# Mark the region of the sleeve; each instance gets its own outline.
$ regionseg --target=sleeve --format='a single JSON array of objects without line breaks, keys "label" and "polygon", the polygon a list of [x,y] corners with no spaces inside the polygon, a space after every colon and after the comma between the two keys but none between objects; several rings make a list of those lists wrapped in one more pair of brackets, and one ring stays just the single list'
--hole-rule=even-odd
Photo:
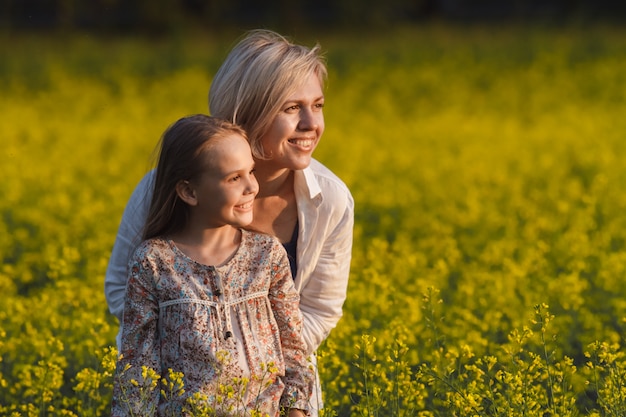
[{"label": "sleeve", "polygon": [[158,337],[158,322],[159,310],[157,293],[155,285],[156,269],[145,259],[135,258],[131,264],[124,307],[120,357],[118,362],[114,381],[112,407],[112,416],[131,416],[136,415],[149,416],[156,415],[159,400],[160,390],[158,386],[158,377],[161,373],[160,362],[160,353]]},{"label": "sleeve", "polygon": [[132,194],[127,204],[122,217],[106,272],[104,288],[107,302],[110,312],[117,317],[121,324],[124,305],[124,297],[128,275],[128,266],[131,255],[140,242],[142,229],[146,220],[152,193],[152,179],[155,171],[150,171],[139,183]]},{"label": "sleeve", "polygon": [[285,362],[285,375],[283,379],[285,386],[280,403],[282,407],[309,410],[309,401],[314,385],[314,372],[307,359],[306,348],[302,333],[303,320],[299,307],[299,296],[294,286],[287,257],[283,247],[276,241],[272,251],[276,254],[272,263],[272,279],[269,291],[269,297],[275,319],[279,328],[281,345]]},{"label": "sleeve", "polygon": [[303,334],[307,345],[307,354],[313,353],[327,337],[343,315],[343,307],[347,294],[352,249],[354,218],[354,201],[348,192],[348,200],[340,219],[325,240],[311,277],[300,291],[300,307],[304,320]]}]

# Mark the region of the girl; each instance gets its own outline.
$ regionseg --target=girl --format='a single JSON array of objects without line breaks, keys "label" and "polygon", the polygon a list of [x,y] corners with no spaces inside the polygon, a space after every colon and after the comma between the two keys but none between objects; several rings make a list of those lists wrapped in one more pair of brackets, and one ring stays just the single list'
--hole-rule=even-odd
[{"label": "girl", "polygon": [[[120,359],[115,380],[112,416],[147,415],[154,409],[157,415],[185,415],[190,408],[188,399],[195,394],[196,404],[203,401],[219,415],[249,415],[253,410],[273,417],[279,415],[280,409],[289,410],[289,416],[304,416],[315,378],[306,360],[306,346],[302,337],[302,316],[298,307],[299,297],[293,283],[285,250],[275,237],[242,229],[252,222],[253,202],[258,190],[251,150],[244,131],[231,123],[202,115],[195,115],[177,121],[163,135],[151,202],[141,244],[132,256],[123,314]],[[159,392],[168,385],[150,391],[143,388],[146,372],[144,366],[163,377],[172,372],[183,374],[184,392]]]}]

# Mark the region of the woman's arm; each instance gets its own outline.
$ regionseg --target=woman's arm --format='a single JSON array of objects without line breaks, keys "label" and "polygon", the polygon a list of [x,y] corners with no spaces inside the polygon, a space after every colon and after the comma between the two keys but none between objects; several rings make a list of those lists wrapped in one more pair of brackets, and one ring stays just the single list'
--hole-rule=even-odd
[{"label": "woman's arm", "polygon": [[124,295],[129,272],[128,265],[131,256],[141,240],[142,229],[145,223],[152,193],[152,182],[155,171],[153,170],[146,174],[136,187],[127,204],[123,214],[107,269],[104,286],[106,299],[110,310],[118,319],[121,325],[124,306]]},{"label": "woman's arm", "polygon": [[300,291],[300,306],[304,319],[303,335],[307,344],[307,354],[312,353],[324,341],[343,315],[343,305],[346,299],[351,260],[354,218],[353,198],[349,197],[343,214],[323,243],[318,259],[302,260],[308,262],[315,262],[314,270]]}]

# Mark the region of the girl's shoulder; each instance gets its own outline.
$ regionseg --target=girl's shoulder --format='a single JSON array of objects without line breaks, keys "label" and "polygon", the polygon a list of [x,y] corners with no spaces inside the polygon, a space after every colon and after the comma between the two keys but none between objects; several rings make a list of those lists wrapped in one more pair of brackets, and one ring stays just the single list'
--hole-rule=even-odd
[{"label": "girl's shoulder", "polygon": [[173,250],[168,240],[161,238],[153,238],[142,241],[136,249],[133,258],[137,260],[144,259],[150,259],[168,257],[172,256]]},{"label": "girl's shoulder", "polygon": [[277,238],[272,235],[252,230],[246,229],[242,229],[242,246],[249,250],[255,251],[260,250],[275,250],[276,247],[282,247],[281,243]]}]

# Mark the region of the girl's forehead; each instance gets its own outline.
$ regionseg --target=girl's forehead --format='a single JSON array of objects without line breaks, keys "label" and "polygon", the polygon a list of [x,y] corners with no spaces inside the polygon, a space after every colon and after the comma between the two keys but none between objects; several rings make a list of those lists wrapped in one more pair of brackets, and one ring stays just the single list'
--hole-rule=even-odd
[{"label": "girl's forehead", "polygon": [[251,156],[251,149],[247,140],[239,134],[235,133],[211,139],[202,150],[202,158],[205,169],[217,168],[221,170],[223,166],[236,159],[246,158],[247,156]]},{"label": "girl's forehead", "polygon": [[228,149],[230,149],[249,146],[248,142],[243,136],[236,132],[232,132],[216,136],[206,141],[202,148],[202,152],[206,155],[214,154],[218,153],[223,152]]}]

